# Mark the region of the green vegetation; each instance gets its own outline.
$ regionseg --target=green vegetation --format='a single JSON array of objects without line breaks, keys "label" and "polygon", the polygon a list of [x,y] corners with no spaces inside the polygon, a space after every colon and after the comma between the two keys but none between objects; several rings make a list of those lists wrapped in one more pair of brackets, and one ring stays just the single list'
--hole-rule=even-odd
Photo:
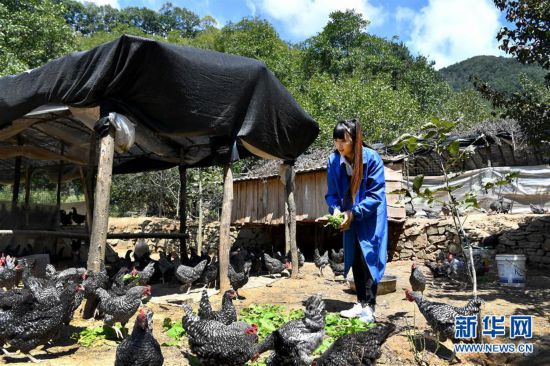
[{"label": "green vegetation", "polygon": [[326,217],[328,221],[328,223],[324,226],[331,226],[335,229],[338,229],[343,222],[345,217],[346,216],[342,213],[340,213],[336,215],[327,215]]},{"label": "green vegetation", "polygon": [[162,346],[179,346],[182,338],[186,333],[182,325],[182,321],[174,321],[170,318],[165,318],[163,321],[163,329],[167,336],[171,338],[171,341],[163,343]]},{"label": "green vegetation", "polygon": [[498,90],[508,93],[519,92],[522,90],[522,75],[532,81],[543,84],[546,71],[539,66],[531,65],[524,65],[512,58],[499,57],[493,56],[476,56],[439,70],[440,75],[457,91],[464,89],[474,89],[473,85],[469,77],[476,76],[481,80],[487,83]]},{"label": "green vegetation", "polygon": [[[78,333],[74,333],[71,337],[77,340],[78,344],[84,347],[98,347],[106,344],[110,345],[114,345],[116,343],[112,340],[117,339],[116,332],[110,327],[97,326],[99,327],[87,328],[84,329]],[[122,329],[123,334],[127,333],[126,328]],[[119,325],[114,325],[120,329],[121,329]]]}]

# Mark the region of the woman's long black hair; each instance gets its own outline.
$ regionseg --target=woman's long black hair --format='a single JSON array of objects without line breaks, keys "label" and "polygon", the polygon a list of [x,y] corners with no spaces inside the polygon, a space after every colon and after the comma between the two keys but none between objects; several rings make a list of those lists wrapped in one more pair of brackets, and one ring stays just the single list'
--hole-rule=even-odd
[{"label": "woman's long black hair", "polygon": [[361,126],[358,118],[354,118],[352,119],[339,121],[333,129],[333,139],[345,139],[345,135],[349,134],[352,140],[353,148],[353,154],[354,158],[353,163],[353,171],[350,186],[350,193],[352,205],[355,201],[355,198],[358,192],[363,176],[362,145],[363,147]]}]

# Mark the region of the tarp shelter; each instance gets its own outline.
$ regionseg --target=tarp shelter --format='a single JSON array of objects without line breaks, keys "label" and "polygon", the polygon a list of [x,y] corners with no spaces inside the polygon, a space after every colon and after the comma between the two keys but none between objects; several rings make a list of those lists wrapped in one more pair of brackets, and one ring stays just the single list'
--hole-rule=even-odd
[{"label": "tarp shelter", "polygon": [[35,161],[65,161],[64,170],[87,164],[93,125],[99,116],[105,116],[112,112],[123,114],[136,125],[136,143],[126,152],[114,155],[113,173],[126,173],[168,168],[175,166],[195,167],[227,164],[236,151],[241,158],[254,154],[264,158],[295,159],[313,142],[318,133],[318,125],[300,106],[273,74],[262,62],[238,56],[180,46],[132,36],[123,36],[118,39],[84,52],[73,53],[40,67],[18,75],[0,78],[0,179],[7,182],[14,175],[15,157],[22,156],[30,160],[31,167]]}]

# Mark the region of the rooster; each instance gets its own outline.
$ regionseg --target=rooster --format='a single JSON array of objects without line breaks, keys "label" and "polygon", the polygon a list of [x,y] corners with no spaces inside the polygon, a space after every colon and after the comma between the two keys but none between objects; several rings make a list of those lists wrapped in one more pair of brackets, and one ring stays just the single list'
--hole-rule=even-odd
[{"label": "rooster", "polygon": [[237,298],[239,298],[238,290],[248,283],[249,275],[252,263],[249,261],[244,264],[243,272],[239,273],[236,272],[230,264],[228,270],[228,276],[231,286],[235,290],[237,294]]},{"label": "rooster", "polygon": [[258,355],[257,344],[257,326],[253,324],[242,331],[241,322],[233,323],[236,326],[227,326],[215,320],[202,320],[193,313],[191,308],[187,305],[183,304],[184,315],[182,319],[182,324],[189,337],[189,343],[191,351],[198,357],[202,365],[213,366],[237,366],[244,365],[247,361],[257,359]]},{"label": "rooster", "polygon": [[413,291],[418,291],[422,293],[422,295],[426,285],[426,280],[423,274],[416,265],[416,263],[412,263],[411,268],[411,275],[410,273],[409,281],[411,285]]},{"label": "rooster", "polygon": [[[116,322],[120,322],[123,328],[140,306],[142,296],[151,296],[151,290],[150,286],[137,286],[128,290],[126,294],[122,296],[114,296],[110,294],[105,290],[101,288],[96,289],[96,293],[100,300],[99,307],[99,311],[105,315],[104,320],[104,324],[107,326],[113,327]],[[119,338],[123,338],[121,331],[117,328],[113,328]]]},{"label": "rooster", "polygon": [[323,277],[323,270],[325,267],[329,265],[328,250],[324,252],[324,253],[321,257],[318,248],[315,248],[314,255],[314,263],[316,267],[317,267],[319,271],[319,275]]},{"label": "rooster", "polygon": [[184,265],[180,265],[176,268],[175,272],[175,276],[182,284],[182,288],[187,285],[187,290],[186,294],[188,294],[191,288],[192,283],[196,281],[201,275],[207,263],[207,260],[204,260],[194,267],[189,267]]},{"label": "rooster", "polygon": [[305,305],[305,316],[300,319],[289,321],[273,332],[261,343],[258,349],[259,353],[269,350],[275,350],[266,360],[266,365],[310,365],[314,359],[311,356],[312,352],[322,343],[325,332],[324,329],[324,315],[325,305],[320,295],[314,295],[307,299]]},{"label": "rooster", "polygon": [[164,360],[159,343],[153,336],[153,312],[149,309],[145,310],[141,309],[137,316],[131,336],[123,340],[117,347],[116,354],[115,366],[159,366],[163,365]]},{"label": "rooster", "polygon": [[479,315],[481,305],[485,302],[480,298],[476,298],[469,300],[465,307],[457,307],[446,304],[428,301],[427,299],[415,292],[406,289],[405,293],[407,300],[411,302],[414,301],[427,322],[431,327],[437,338],[442,342],[448,339],[454,340],[455,328],[455,316],[475,316]]},{"label": "rooster", "polygon": [[233,301],[237,296],[237,292],[231,289],[224,292],[222,300],[222,305],[221,310],[217,311],[213,311],[208,297],[207,291],[203,290],[200,302],[199,304],[198,315],[201,320],[215,320],[221,322],[222,324],[229,325],[237,321],[237,313]]},{"label": "rooster", "polygon": [[347,334],[337,339],[320,357],[313,361],[312,366],[354,366],[371,365],[375,363],[376,359],[380,357],[380,347],[395,329],[394,325],[390,323],[379,323],[375,327],[365,331],[355,333]]}]

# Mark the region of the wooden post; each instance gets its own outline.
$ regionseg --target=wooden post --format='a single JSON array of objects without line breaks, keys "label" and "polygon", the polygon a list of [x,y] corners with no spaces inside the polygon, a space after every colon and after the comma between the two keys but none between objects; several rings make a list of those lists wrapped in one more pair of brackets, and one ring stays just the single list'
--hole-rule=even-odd
[{"label": "wooden post", "polygon": [[98,171],[94,197],[93,219],[91,233],[89,253],[87,265],[87,269],[98,273],[104,261],[108,226],[108,220],[110,191],[112,179],[112,175],[114,152],[114,129],[111,127],[108,135],[100,139],[100,153],[98,165]]},{"label": "wooden post", "polygon": [[232,207],[233,195],[233,176],[230,162],[224,169],[223,198],[222,211],[220,220],[219,243],[219,254],[218,252],[219,262],[220,288],[221,293],[223,293],[230,288],[228,276],[229,256],[231,243],[230,242],[230,228]]},{"label": "wooden post", "polygon": [[285,161],[280,172],[284,176],[285,194],[285,243],[287,243],[288,247],[285,254],[290,250],[291,254],[292,268],[292,278],[297,278],[299,269],[298,256],[296,241],[296,207],[294,197],[294,180],[295,176],[294,169],[294,161]]},{"label": "wooden post", "polygon": [[85,177],[86,178],[81,181],[85,184],[83,188],[85,193],[86,206],[87,210],[86,215],[86,222],[88,227],[88,231],[91,229],[93,220],[94,200],[95,184],[94,186],[95,178],[96,164],[97,142],[97,134],[93,130],[90,136],[89,151],[88,160],[88,164]]},{"label": "wooden post", "polygon": [[[181,152],[179,169],[180,181],[179,208],[179,215],[180,219],[179,232],[184,235],[187,231],[187,227],[186,223],[187,215],[186,209],[187,205],[187,169],[183,162],[184,155],[183,150]],[[188,260],[186,238],[182,237],[180,240],[180,256],[182,263],[186,263]]]},{"label": "wooden post", "polygon": [[196,240],[197,244],[196,248],[198,255],[201,255],[202,251],[202,240],[203,222],[202,199],[202,168],[199,168],[198,197],[199,195],[198,214],[199,214],[198,221],[197,236]]},{"label": "wooden post", "polygon": [[20,187],[21,171],[21,164],[22,160],[21,156],[17,156],[15,159],[14,174],[14,178],[12,190],[12,215],[14,210],[17,207],[18,203],[18,199]]},{"label": "wooden post", "polygon": [[[57,193],[56,197],[57,209],[58,211],[60,209],[61,193],[62,178],[63,172],[63,167],[64,161],[60,159],[59,163],[59,167],[57,183]],[[64,145],[62,141],[60,150],[62,156],[64,153]]]}]

